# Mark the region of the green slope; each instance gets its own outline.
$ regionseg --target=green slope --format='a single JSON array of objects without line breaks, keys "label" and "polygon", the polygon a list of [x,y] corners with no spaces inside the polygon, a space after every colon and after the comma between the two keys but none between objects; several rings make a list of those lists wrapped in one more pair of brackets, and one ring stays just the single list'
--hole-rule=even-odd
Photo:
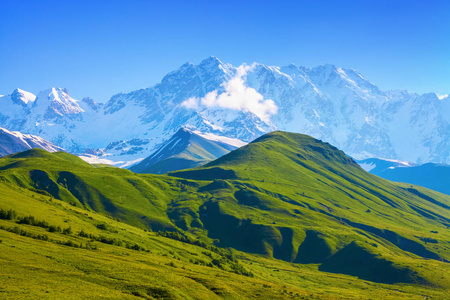
[{"label": "green slope", "polygon": [[[257,139],[252,143],[200,168],[170,174],[175,176],[193,179],[205,179],[209,177],[219,177],[233,187],[222,189],[210,188],[211,198],[201,207],[205,212],[202,221],[207,228],[210,236],[220,240],[223,246],[231,246],[241,250],[262,254],[289,261],[307,263],[324,263],[340,250],[346,247],[354,241],[360,241],[367,249],[366,253],[372,253],[372,248],[376,248],[381,258],[398,264],[401,270],[406,257],[444,261],[450,260],[448,227],[450,223],[450,197],[420,187],[389,182],[366,172],[342,152],[327,144],[304,135],[275,132]],[[384,279],[348,271],[348,266],[341,270],[331,269],[336,272],[358,275],[365,279],[383,281]],[[418,276],[398,277],[398,281],[424,281],[420,277],[435,276],[428,274]],[[447,279],[433,284],[447,284]],[[443,263],[441,268],[447,268],[449,264]],[[358,262],[354,262],[354,268],[358,269]],[[407,266],[416,272],[415,266]]]},{"label": "green slope", "polygon": [[[424,295],[439,299],[446,295],[445,289],[414,285],[391,285],[367,282],[350,276],[320,272],[317,265],[294,264],[241,252],[232,251],[239,261],[231,262],[225,255],[229,252],[208,246],[201,247],[160,236],[152,232],[137,228],[103,215],[74,206],[39,193],[5,183],[0,183],[1,196],[0,209],[0,294],[2,299],[223,299],[256,299],[371,299],[375,297],[385,299],[423,299]],[[50,226],[66,229],[71,228],[71,232],[62,233],[41,227],[44,220]],[[235,274],[235,265],[253,273],[253,277]],[[21,223],[28,216],[33,216],[40,226]],[[5,219],[3,213],[12,209],[16,215],[14,219]]]},{"label": "green slope", "polygon": [[[0,175],[1,191],[16,189],[17,197],[11,197],[9,208],[22,208],[20,197],[40,197],[90,215],[96,212],[109,217],[110,222],[117,220],[147,230],[180,232],[170,237],[221,247],[232,247],[240,256],[245,267],[256,275],[275,284],[284,284],[312,292],[319,297],[336,292],[348,298],[364,296],[367,285],[363,280],[375,281],[376,293],[388,299],[392,289],[400,289],[409,297],[422,294],[437,295],[445,288],[450,288],[449,247],[450,197],[420,187],[389,182],[364,171],[343,153],[330,145],[300,134],[273,132],[202,167],[173,173],[168,176],[134,174],[127,170],[112,168],[96,168],[71,155],[59,153],[50,154],[39,150],[32,150],[0,159]],[[179,249],[189,252],[192,245],[180,243]],[[350,290],[347,284],[352,280],[357,283]],[[246,293],[247,297],[256,297],[256,291]],[[36,210],[40,219],[42,214]],[[149,245],[147,249],[158,246]],[[183,293],[184,287],[177,292]]]}]

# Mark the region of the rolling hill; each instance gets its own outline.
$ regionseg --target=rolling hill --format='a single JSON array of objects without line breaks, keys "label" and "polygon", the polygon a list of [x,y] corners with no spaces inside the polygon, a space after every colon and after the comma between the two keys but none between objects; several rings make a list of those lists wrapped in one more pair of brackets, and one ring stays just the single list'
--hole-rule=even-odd
[{"label": "rolling hill", "polygon": [[[68,153],[51,153],[34,149],[0,159],[0,185],[6,200],[1,201],[0,209],[14,209],[20,217],[33,213],[37,219],[72,227],[73,232],[65,236],[86,247],[86,242],[102,245],[99,250],[78,249],[79,255],[89,255],[92,262],[99,260],[105,250],[109,257],[94,272],[87,266],[86,281],[104,284],[122,279],[131,287],[136,282],[132,274],[123,274],[111,281],[103,279],[109,268],[114,275],[117,261],[131,261],[140,268],[150,260],[171,263],[160,248],[175,250],[184,268],[168,271],[165,265],[150,264],[154,270],[165,269],[160,277],[152,273],[153,287],[167,281],[162,289],[174,297],[183,297],[190,289],[186,284],[195,274],[186,275],[186,271],[212,275],[210,271],[195,268],[195,252],[207,264],[220,271],[215,284],[230,287],[220,295],[214,292],[216,285],[209,289],[216,296],[232,298],[247,297],[288,298],[298,294],[313,298],[370,298],[373,294],[385,299],[442,297],[450,286],[449,247],[450,197],[418,186],[391,182],[366,172],[340,150],[328,144],[304,135],[282,132],[272,132],[203,166],[188,170],[172,172],[165,175],[136,174],[128,170],[109,167],[97,168]],[[124,241],[122,245],[142,247],[152,253],[151,258],[141,251],[136,257],[125,250],[115,250],[114,245],[105,246],[96,239],[102,232]],[[20,238],[10,231],[0,230],[8,245],[19,244],[25,256],[27,244],[43,248],[36,239]],[[82,263],[59,253],[56,262],[77,266]],[[191,250],[202,246],[208,248],[212,257],[206,260],[202,250]],[[92,232],[95,238],[83,240],[81,230]],[[20,260],[9,254],[2,258],[11,261],[11,267]],[[52,256],[51,251],[38,250],[36,255]],[[244,292],[252,282],[263,290],[250,289]],[[235,273],[247,275],[240,284]],[[146,292],[145,284],[139,283],[139,293]],[[221,277],[222,271],[234,274],[226,279]],[[63,240],[63,233],[58,233],[54,240]],[[238,259],[236,263],[228,253],[234,253]],[[57,220],[52,214],[56,211],[61,217]],[[6,221],[9,228],[15,228],[11,221]],[[132,238],[125,228],[136,233]],[[20,264],[23,272],[27,265]],[[179,282],[173,285],[175,276]]]}]

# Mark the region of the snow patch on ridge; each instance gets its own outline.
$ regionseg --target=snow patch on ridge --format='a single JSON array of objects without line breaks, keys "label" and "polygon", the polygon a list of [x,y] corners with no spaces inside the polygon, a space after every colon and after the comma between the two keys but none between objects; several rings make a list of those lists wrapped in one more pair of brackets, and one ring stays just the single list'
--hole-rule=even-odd
[{"label": "snow patch on ridge", "polygon": [[137,163],[143,160],[145,158],[139,158],[134,160],[128,161],[115,161],[104,158],[99,157],[99,156],[87,154],[82,154],[84,155],[78,155],[78,158],[79,157],[85,161],[90,164],[105,164],[121,168],[125,168],[132,165]]},{"label": "snow patch on ridge", "polygon": [[24,103],[27,104],[35,101],[36,97],[35,95],[31,93],[20,89],[16,89],[22,96],[21,98]]},{"label": "snow patch on ridge", "polygon": [[222,142],[239,148],[240,147],[245,146],[247,143],[238,139],[221,136],[216,135],[212,133],[203,133],[199,131],[196,130],[192,132],[204,138],[209,140]]}]

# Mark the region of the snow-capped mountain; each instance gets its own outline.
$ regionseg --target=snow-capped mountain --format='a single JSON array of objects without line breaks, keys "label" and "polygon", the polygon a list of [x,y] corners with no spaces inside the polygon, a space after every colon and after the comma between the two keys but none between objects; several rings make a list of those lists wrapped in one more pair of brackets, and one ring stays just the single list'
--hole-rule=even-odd
[{"label": "snow-capped mountain", "polygon": [[92,106],[92,102],[84,100],[80,101],[71,98],[67,90],[59,88],[52,88],[41,92],[36,96],[18,89],[13,92],[12,94],[0,97],[0,106],[2,109],[0,113],[0,124],[7,129],[40,136],[49,141],[72,152],[80,152],[89,147],[95,145],[89,141],[102,134],[96,132],[94,122],[96,122],[98,112]]},{"label": "snow-capped mountain", "polygon": [[418,165],[413,163],[391,160],[374,158],[366,159],[365,160],[357,161],[360,166],[369,172],[376,175],[389,180],[399,182],[403,182],[418,185],[432,189],[436,191],[450,195],[450,165],[443,164],[427,163],[422,165]]},{"label": "snow-capped mountain", "polygon": [[83,152],[87,149],[97,156],[114,161],[130,161],[148,156],[182,127],[188,126],[202,132],[239,139],[248,142],[264,133],[277,129],[307,134],[330,143],[356,158],[382,157],[419,163],[428,162],[450,163],[450,98],[429,94],[420,95],[404,91],[382,91],[354,70],[325,65],[309,68],[292,65],[284,67],[273,67],[255,63],[236,67],[222,62],[213,56],[196,65],[188,63],[165,76],[161,82],[152,87],[114,96],[104,104],[98,104],[88,98],[78,101],[70,97],[65,89],[55,88],[39,93],[35,99],[29,94],[16,89],[13,94],[0,97],[0,126],[13,130],[39,135],[72,152]]},{"label": "snow-capped mountain", "polygon": [[210,134],[206,135],[199,132],[190,130],[186,128],[181,128],[157,150],[148,157],[139,163],[129,169],[138,173],[146,173],[163,174],[172,171],[195,167],[216,159],[245,144],[239,140],[235,140],[221,137]]},{"label": "snow-capped mountain", "polygon": [[39,148],[51,152],[63,151],[65,150],[37,136],[25,134],[15,131],[10,131],[6,129],[0,127],[0,157],[11,154],[28,150],[34,148]]}]

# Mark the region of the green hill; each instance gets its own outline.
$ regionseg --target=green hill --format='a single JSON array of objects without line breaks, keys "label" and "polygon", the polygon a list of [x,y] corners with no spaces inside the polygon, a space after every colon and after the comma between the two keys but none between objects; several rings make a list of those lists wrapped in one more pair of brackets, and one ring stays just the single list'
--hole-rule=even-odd
[{"label": "green hill", "polygon": [[[72,280],[71,270],[84,272],[86,286],[95,283],[108,290],[117,282],[122,282],[115,296],[134,295],[132,285],[142,297],[185,298],[197,284],[203,284],[205,297],[245,298],[252,297],[282,298],[300,296],[334,299],[370,298],[370,293],[385,299],[418,298],[424,295],[440,298],[450,286],[450,237],[448,231],[450,220],[450,197],[421,187],[387,181],[366,172],[342,152],[328,144],[303,135],[275,131],[202,167],[160,175],[145,175],[118,168],[96,168],[69,154],[31,150],[0,159],[0,188],[2,192],[0,208],[6,211],[13,208],[20,217],[29,215],[63,229],[70,225],[72,233],[47,232],[50,228],[17,223],[17,219],[0,221],[3,225],[0,247],[6,247],[2,259],[10,264],[9,274],[16,265],[23,273],[28,270],[10,246],[20,245],[23,256],[33,250],[42,262],[38,271],[31,269],[32,279],[42,275],[45,257],[56,251],[55,267]],[[154,272],[136,280],[137,273],[128,274],[121,269],[130,263],[139,270],[151,267]],[[0,290],[14,296],[13,284],[20,286],[20,278],[12,279]],[[16,226],[37,236],[47,234],[53,242],[21,235]],[[97,269],[79,267],[88,256]],[[83,246],[76,249],[58,242],[67,243],[69,239]],[[122,241],[103,244],[100,235]],[[34,281],[44,286],[50,285],[53,279]],[[63,290],[55,288],[48,293],[54,298]],[[97,250],[90,249],[88,243],[96,244]],[[71,248],[67,254],[59,248]],[[80,235],[81,230],[93,237]],[[237,274],[253,274],[254,278]],[[52,250],[45,250],[50,242]],[[163,230],[162,236],[154,233]],[[167,265],[173,262],[178,268]],[[77,284],[71,282],[70,290]]]}]

